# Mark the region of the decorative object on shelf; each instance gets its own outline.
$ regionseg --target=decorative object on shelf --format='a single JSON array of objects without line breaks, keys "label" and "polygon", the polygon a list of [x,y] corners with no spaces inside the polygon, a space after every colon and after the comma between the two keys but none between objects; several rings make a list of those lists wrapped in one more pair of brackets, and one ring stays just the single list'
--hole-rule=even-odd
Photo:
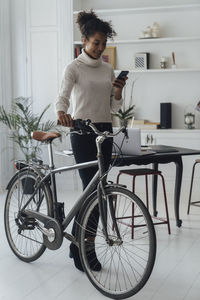
[{"label": "decorative object on shelf", "polygon": [[144,30],[142,32],[141,38],[152,38],[152,28],[150,26],[146,26],[148,27]]},{"label": "decorative object on shelf", "polygon": [[184,123],[187,127],[189,129],[193,129],[196,127],[192,126],[195,124],[195,118],[194,107],[191,105],[189,105],[185,107],[184,112]]},{"label": "decorative object on shelf", "polygon": [[32,138],[31,133],[34,131],[40,130],[44,131],[48,131],[52,129],[56,130],[56,124],[54,121],[50,121],[42,122],[42,119],[45,113],[51,105],[46,106],[40,115],[33,114],[32,109],[32,103],[29,98],[19,97],[13,100],[12,107],[10,111],[6,111],[3,106],[0,106],[0,122],[7,126],[11,131],[10,137],[19,147],[25,158],[27,162],[31,159],[35,157],[42,152],[38,142],[35,142]]},{"label": "decorative object on shelf", "polygon": [[200,112],[200,101],[198,101],[198,102],[195,109]]},{"label": "decorative object on shelf", "polygon": [[164,103],[160,103],[160,128],[163,129],[170,129],[172,126],[171,122],[172,118],[171,115],[172,117],[172,104],[171,102],[168,102]]},{"label": "decorative object on shelf", "polygon": [[188,129],[194,129],[195,127],[193,126],[195,122],[195,114],[193,113],[186,113],[184,116],[184,122],[187,126]]},{"label": "decorative object on shelf", "polygon": [[[197,112],[200,112],[200,101],[198,101],[195,108],[195,113],[197,111]],[[197,128],[199,128],[199,124],[198,123],[196,124],[198,127]],[[198,116],[198,117],[200,117]],[[200,119],[198,118],[198,119]],[[196,114],[195,114],[196,115]]]},{"label": "decorative object on shelf", "polygon": [[160,59],[160,68],[162,69],[166,69],[167,67],[167,57],[162,56]]},{"label": "decorative object on shelf", "polygon": [[152,28],[152,37],[155,38],[159,38],[160,36],[160,27],[158,23],[156,22],[154,22]]},{"label": "decorative object on shelf", "polygon": [[140,39],[158,38],[160,37],[160,27],[158,23],[156,22],[154,22],[151,28],[151,26],[148,26],[141,32]]},{"label": "decorative object on shelf", "polygon": [[146,52],[144,53],[136,53],[135,56],[135,69],[140,69],[142,70],[149,69],[150,61],[150,53]]},{"label": "decorative object on shelf", "polygon": [[175,58],[175,54],[176,53],[172,52],[172,61],[173,63],[171,67],[174,69],[176,68]]},{"label": "decorative object on shelf", "polygon": [[107,46],[102,55],[102,57],[103,61],[111,64],[114,70],[116,67],[116,47],[112,46]]}]

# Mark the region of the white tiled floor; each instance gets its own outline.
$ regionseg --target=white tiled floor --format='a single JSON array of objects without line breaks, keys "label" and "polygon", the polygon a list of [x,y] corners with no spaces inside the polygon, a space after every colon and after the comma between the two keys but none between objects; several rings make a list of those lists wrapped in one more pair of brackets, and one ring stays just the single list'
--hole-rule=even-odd
[{"label": "white tiled floor", "polygon": [[[0,300],[9,300],[13,299],[18,300],[31,300],[36,299],[47,300],[64,300],[68,299],[75,300],[93,300],[107,299],[95,289],[84,274],[74,268],[72,260],[68,256],[69,252],[68,248],[69,242],[64,240],[62,247],[56,251],[47,250],[40,259],[35,262],[28,264],[17,259],[8,246],[4,232],[3,215],[3,211],[5,199],[5,194],[0,194]],[[172,234],[168,236],[166,226],[156,226],[158,248],[156,262],[153,272],[146,286],[136,295],[130,299],[143,300],[200,300],[200,261],[199,257],[200,249],[200,208],[191,207],[191,214],[187,217],[186,210],[187,196],[182,196],[181,203],[181,217],[184,225],[180,228],[175,227],[172,197],[168,197]],[[65,207],[67,211],[72,204],[74,199],[78,192],[69,191],[61,195],[61,201],[65,201]]]}]

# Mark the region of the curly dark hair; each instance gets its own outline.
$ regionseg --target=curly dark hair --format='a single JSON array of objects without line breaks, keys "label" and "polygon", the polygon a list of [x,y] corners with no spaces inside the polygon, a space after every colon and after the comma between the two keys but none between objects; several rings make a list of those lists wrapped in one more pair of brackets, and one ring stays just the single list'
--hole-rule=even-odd
[{"label": "curly dark hair", "polygon": [[107,39],[108,38],[114,39],[113,38],[116,34],[116,33],[113,29],[111,23],[111,21],[107,22],[108,21],[104,21],[98,18],[94,11],[91,8],[90,12],[83,11],[78,14],[76,23],[78,23],[81,34],[87,39],[91,36],[95,34],[96,32],[100,32],[106,35]]}]

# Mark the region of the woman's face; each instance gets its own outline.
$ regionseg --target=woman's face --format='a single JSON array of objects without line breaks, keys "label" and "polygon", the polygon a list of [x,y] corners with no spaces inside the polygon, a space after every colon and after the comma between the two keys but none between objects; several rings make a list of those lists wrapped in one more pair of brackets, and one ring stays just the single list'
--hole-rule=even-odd
[{"label": "woman's face", "polygon": [[98,32],[92,36],[87,39],[85,37],[84,41],[85,47],[85,51],[91,58],[96,59],[100,58],[100,57],[104,50],[106,46],[107,40],[107,38],[105,34]]}]

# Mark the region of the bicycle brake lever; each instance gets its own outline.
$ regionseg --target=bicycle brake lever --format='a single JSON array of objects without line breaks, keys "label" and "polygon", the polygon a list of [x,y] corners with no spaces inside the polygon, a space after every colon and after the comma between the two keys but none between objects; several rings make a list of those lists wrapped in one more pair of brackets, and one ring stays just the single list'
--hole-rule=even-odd
[{"label": "bicycle brake lever", "polygon": [[85,125],[88,126],[90,125],[91,121],[90,119],[89,119],[85,121]]},{"label": "bicycle brake lever", "polygon": [[91,120],[87,120],[77,119],[73,121],[73,123],[74,127],[78,127],[77,128],[84,131],[85,130],[86,130],[85,126],[86,127],[87,125],[88,127],[91,122]]},{"label": "bicycle brake lever", "polygon": [[124,128],[122,131],[122,134],[123,132],[125,136],[128,140],[129,138],[127,128]]}]

